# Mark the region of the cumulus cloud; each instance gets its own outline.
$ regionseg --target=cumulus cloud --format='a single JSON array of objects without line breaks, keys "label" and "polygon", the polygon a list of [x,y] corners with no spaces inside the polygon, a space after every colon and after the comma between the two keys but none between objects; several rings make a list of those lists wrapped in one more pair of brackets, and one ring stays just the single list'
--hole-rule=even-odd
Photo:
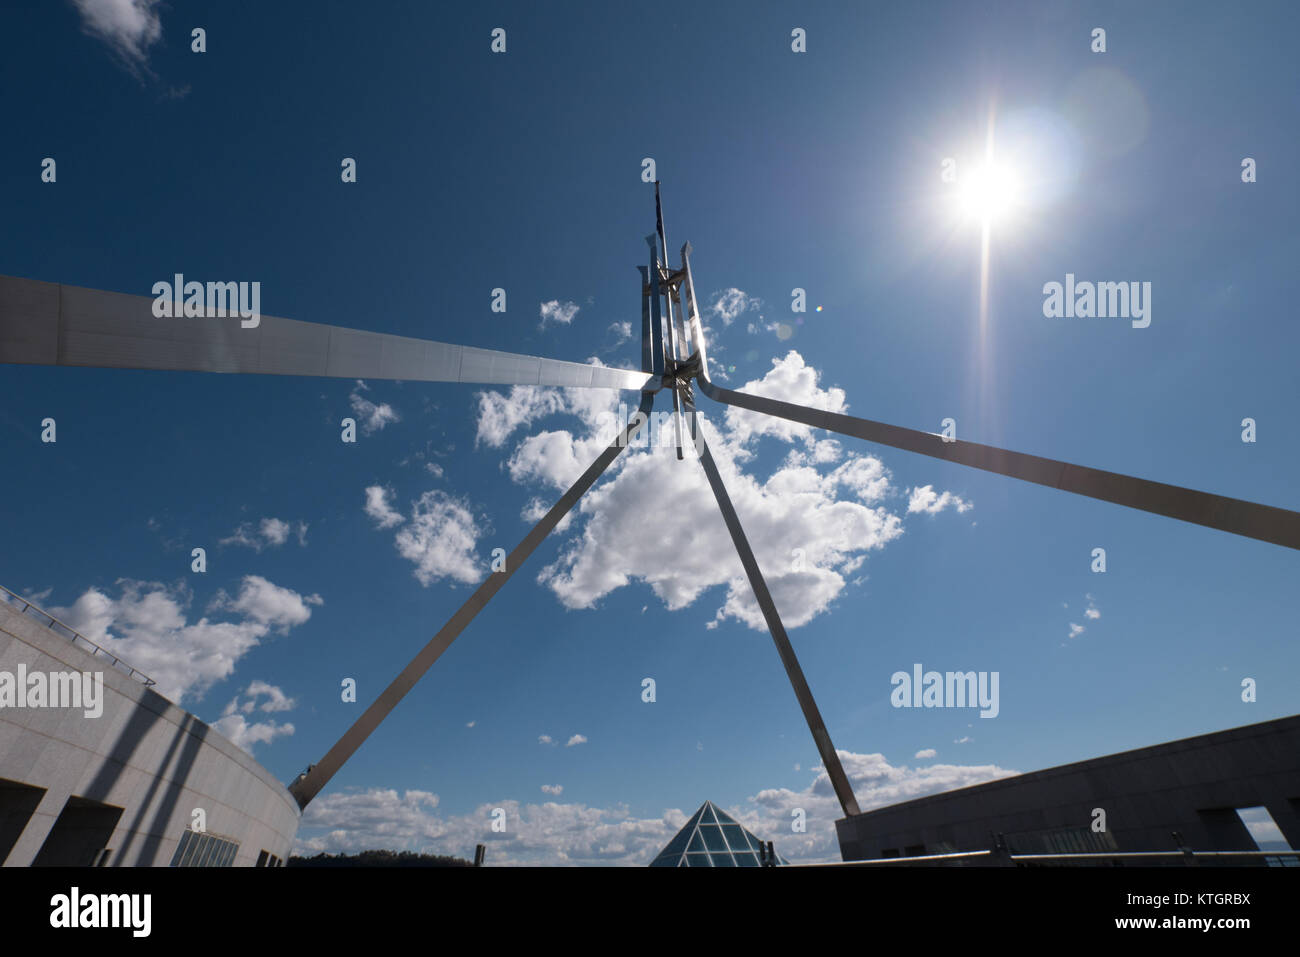
[{"label": "cumulus cloud", "polygon": [[1069,631],[1068,638],[1072,639],[1077,637],[1081,634],[1086,631],[1086,627],[1075,623],[1069,623]]},{"label": "cumulus cloud", "polygon": [[400,421],[400,416],[392,406],[386,403],[375,404],[360,393],[370,390],[363,380],[356,380],[356,386],[349,396],[351,408],[361,427],[362,433],[368,435],[381,430],[388,424]]},{"label": "cumulus cloud", "polygon": [[[484,804],[463,815],[440,815],[437,794],[375,788],[364,791],[325,794],[313,801],[304,813],[294,854],[357,852],[366,849],[407,849],[469,858],[476,843],[486,844],[488,862],[497,865],[643,865],[649,862],[688,819],[680,810],[667,811],[661,818],[637,819],[623,806],[605,809],[576,804],[525,804],[515,800],[502,800]],[[504,809],[508,827],[504,833],[491,830],[494,809]]]},{"label": "cumulus cloud", "polygon": [[761,300],[750,296],[739,289],[732,287],[713,294],[706,310],[721,318],[724,325],[729,325],[739,316],[749,310],[757,310],[761,304]]},{"label": "cumulus cloud", "polygon": [[295,524],[273,517],[265,517],[255,526],[249,522],[242,523],[227,537],[219,540],[218,545],[248,547],[260,552],[263,548],[283,546],[288,540],[291,532],[295,532],[300,545],[306,545],[307,523],[300,521]]},{"label": "cumulus cloud", "polygon": [[[794,862],[840,860],[834,821],[844,815],[823,765],[812,769],[816,774],[809,786],[799,791],[784,788],[764,790],[751,798],[749,806],[724,809],[753,832],[761,836],[771,834],[781,855]],[[904,765],[891,765],[880,753],[862,754],[837,749],[837,753],[863,812],[1020,773],[991,764],[973,766],[945,764],[934,764],[915,768]],[[789,834],[790,811],[801,806],[807,814],[807,833]]]},{"label": "cumulus cloud", "polygon": [[426,587],[446,577],[467,584],[478,582],[483,574],[475,552],[480,529],[467,505],[441,490],[429,490],[413,503],[409,520],[396,532],[395,541],[398,553],[416,565],[414,576]]},{"label": "cumulus cloud", "polygon": [[105,42],[120,61],[137,75],[145,67],[150,47],[162,37],[162,31],[159,13],[160,0],[72,0],[80,14],[83,31]]},{"label": "cumulus cloud", "polygon": [[1088,602],[1088,606],[1084,613],[1085,617],[1090,620],[1100,619],[1101,615],[1095,604],[1095,598],[1090,594],[1086,594],[1086,598]]},{"label": "cumulus cloud", "polygon": [[587,743],[588,739],[582,734],[575,734],[570,737],[566,743],[565,747],[572,747],[580,744]]},{"label": "cumulus cloud", "polygon": [[918,751],[914,756],[915,759],[930,759],[936,757],[937,753],[936,749],[930,748],[929,748]]},{"label": "cumulus cloud", "polygon": [[295,726],[289,722],[278,722],[271,720],[251,723],[241,714],[233,713],[224,715],[212,724],[213,729],[251,755],[256,744],[269,744],[278,737],[291,736],[295,731]]},{"label": "cumulus cloud", "polygon": [[614,341],[613,346],[617,346],[632,338],[632,324],[629,320],[628,321],[614,322],[609,325],[608,330],[614,337]]},{"label": "cumulus cloud", "polygon": [[544,327],[548,321],[566,325],[570,324],[578,311],[580,307],[571,301],[560,302],[558,299],[540,303],[539,313]]},{"label": "cumulus cloud", "polygon": [[[521,513],[521,519],[533,525],[541,520],[554,504],[539,497],[534,497],[527,502]],[[562,534],[568,531],[574,518],[574,512],[570,511],[557,523],[555,531]]]},{"label": "cumulus cloud", "polygon": [[[787,627],[797,627],[829,609],[872,554],[903,534],[902,492],[880,458],[857,452],[807,426],[728,407],[718,422],[701,414],[702,427]],[[686,608],[710,591],[719,598],[707,628],[731,619],[762,631],[766,626],[701,469],[677,462],[670,422],[652,420],[566,519],[574,528],[555,561],[541,569],[537,577],[568,609],[594,608],[607,594],[636,582],[646,583],[670,611]],[[631,414],[625,400],[598,390],[515,388],[508,393],[482,393],[478,401],[480,443],[504,448],[515,432],[556,413],[578,417],[578,427],[541,429],[516,440],[504,465],[515,483],[565,490],[596,457]],[[843,389],[822,387],[816,371],[792,350],[759,379],[746,383],[741,390],[836,412],[848,408]],[[765,477],[752,472],[759,443],[768,439],[790,446],[778,467]],[[522,515],[535,522],[554,499],[550,494],[530,500]]]},{"label": "cumulus cloud", "polygon": [[513,386],[508,396],[495,392],[482,392],[477,395],[478,405],[476,445],[484,444],[498,449],[517,428],[529,425],[543,416],[561,411],[565,408],[564,397],[555,390],[534,386]]},{"label": "cumulus cloud", "polygon": [[209,612],[228,610],[238,612],[266,627],[285,634],[289,628],[302,624],[310,618],[311,612],[307,606],[324,604],[319,595],[303,596],[290,589],[280,587],[258,575],[248,575],[244,577],[238,596],[231,598],[221,589],[208,607]]},{"label": "cumulus cloud", "polygon": [[193,598],[187,587],[120,579],[116,584],[120,592],[117,598],[97,588],[88,589],[69,607],[50,608],[50,613],[158,683],[155,690],[179,704],[200,699],[213,684],[230,676],[239,661],[273,631],[283,632],[310,619],[310,605],[322,604],[318,595],[305,596],[256,576],[246,576],[235,599],[221,592],[208,611],[236,612],[233,621],[211,621],[206,616],[191,624],[186,615]]},{"label": "cumulus cloud", "polygon": [[386,529],[399,525],[405,520],[402,514],[393,509],[389,501],[390,491],[382,486],[370,486],[365,489],[366,500],[363,511],[376,523],[377,528]]},{"label": "cumulus cloud", "polygon": [[[635,818],[624,805],[598,809],[581,804],[527,804],[511,799],[485,803],[464,815],[439,815],[437,796],[421,791],[373,790],[323,795],[307,807],[294,853],[353,852],[369,849],[415,850],[466,857],[475,843],[486,843],[489,861],[503,865],[647,865],[682,827],[694,809],[667,809],[657,817]],[[807,863],[840,860],[834,822],[843,814],[823,767],[810,768],[811,781],[803,789],[768,789],[724,810],[761,838],[774,840],[777,851],[792,862]],[[863,811],[1016,774],[995,765],[969,766],[935,764],[920,768],[890,765],[881,755],[838,751]],[[791,810],[798,807],[805,810],[808,828],[804,834],[790,833]],[[491,831],[492,811],[498,807],[506,811],[507,832]],[[544,794],[559,795],[558,786],[543,786]]]},{"label": "cumulus cloud", "polygon": [[239,693],[227,704],[220,719],[211,726],[238,746],[251,754],[255,744],[270,743],[278,737],[293,735],[295,729],[292,723],[272,720],[249,722],[246,716],[257,710],[272,712],[292,710],[297,704],[279,688],[259,680],[252,682],[244,692]]},{"label": "cumulus cloud", "polygon": [[538,739],[539,743],[545,745],[552,745],[554,742],[552,737],[546,734],[541,734]]},{"label": "cumulus cloud", "polygon": [[928,485],[911,489],[907,512],[912,513],[937,514],[948,508],[953,508],[959,513],[964,513],[974,507],[971,503],[948,491],[936,493],[932,485]]},{"label": "cumulus cloud", "polygon": [[547,785],[541,785],[541,789],[544,793],[556,796],[562,793],[563,789],[562,785]]},{"label": "cumulus cloud", "polygon": [[296,699],[289,698],[279,687],[260,680],[254,680],[243,693],[235,698],[223,713],[228,714],[238,711],[249,715],[255,710],[266,712],[277,712],[291,710],[296,707]]}]

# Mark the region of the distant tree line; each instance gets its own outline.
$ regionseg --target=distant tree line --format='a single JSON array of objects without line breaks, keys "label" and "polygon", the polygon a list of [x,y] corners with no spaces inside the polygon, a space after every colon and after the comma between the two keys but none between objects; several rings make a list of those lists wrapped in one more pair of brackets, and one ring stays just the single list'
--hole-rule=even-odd
[{"label": "distant tree line", "polygon": [[425,854],[406,851],[397,852],[389,850],[369,850],[354,854],[327,854],[323,852],[311,857],[291,856],[287,862],[287,867],[472,867],[472,862],[457,857]]}]

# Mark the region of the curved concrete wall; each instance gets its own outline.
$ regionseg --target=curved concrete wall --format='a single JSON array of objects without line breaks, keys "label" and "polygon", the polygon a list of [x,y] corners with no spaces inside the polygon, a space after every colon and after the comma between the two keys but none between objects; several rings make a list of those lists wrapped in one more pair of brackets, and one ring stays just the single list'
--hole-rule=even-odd
[{"label": "curved concrete wall", "polygon": [[168,866],[197,808],[205,811],[207,834],[239,844],[232,865],[254,866],[262,851],[287,860],[301,812],[288,790],[254,759],[192,715],[37,620],[0,601],[0,672],[87,672],[103,674],[102,714],[88,718],[82,708],[0,706],[0,856],[5,866],[88,863],[87,849],[109,848],[101,863],[110,866]]}]

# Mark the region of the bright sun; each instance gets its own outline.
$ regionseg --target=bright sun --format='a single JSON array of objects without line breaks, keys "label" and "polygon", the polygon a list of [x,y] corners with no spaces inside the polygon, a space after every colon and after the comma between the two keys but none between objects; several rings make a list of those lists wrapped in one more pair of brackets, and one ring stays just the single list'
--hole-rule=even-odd
[{"label": "bright sun", "polygon": [[963,215],[987,225],[1006,219],[1019,203],[1021,198],[1018,177],[1014,170],[1003,164],[990,163],[976,169],[959,179],[960,203]]}]

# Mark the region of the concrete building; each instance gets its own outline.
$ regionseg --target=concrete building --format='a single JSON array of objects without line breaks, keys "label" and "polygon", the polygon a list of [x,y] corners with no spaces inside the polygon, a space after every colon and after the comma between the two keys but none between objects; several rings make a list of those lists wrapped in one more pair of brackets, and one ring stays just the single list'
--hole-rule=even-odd
[{"label": "concrete building", "polygon": [[[287,859],[300,817],[299,806],[283,785],[248,754],[151,689],[149,679],[21,599],[0,588],[0,860],[5,866],[50,865],[142,866],[275,866]],[[84,698],[74,675],[103,675],[100,693]],[[54,706],[73,700],[76,706]]]},{"label": "concrete building", "polygon": [[[1011,854],[1164,851],[1178,850],[1172,832],[1181,834],[1182,845],[1194,851],[1258,850],[1237,810],[1264,806],[1292,849],[1300,850],[1300,719],[1297,715],[1074,763],[918,799],[839,820],[836,827],[844,861],[991,849],[993,834],[1003,835]],[[1105,831],[1093,829],[1097,808],[1105,813]]]}]

